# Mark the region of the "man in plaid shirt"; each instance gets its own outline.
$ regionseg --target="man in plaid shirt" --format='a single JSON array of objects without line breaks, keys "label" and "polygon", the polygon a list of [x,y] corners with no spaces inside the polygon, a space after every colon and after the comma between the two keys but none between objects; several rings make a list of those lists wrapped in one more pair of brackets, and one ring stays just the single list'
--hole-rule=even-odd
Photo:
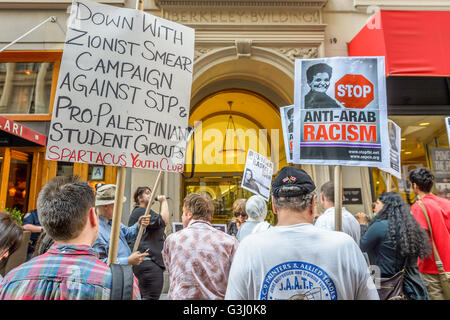
[{"label": "man in plaid shirt", "polygon": [[[95,252],[91,246],[97,238],[99,230],[99,221],[94,207],[95,199],[93,189],[85,182],[81,181],[76,177],[56,177],[44,186],[39,194],[37,204],[39,219],[46,232],[55,240],[55,244],[50,248],[48,252],[33,259],[10,271],[0,284],[0,300],[82,300],[109,299],[112,283],[112,275],[109,267],[97,258]],[[133,299],[141,299],[136,278],[134,280]]]}]

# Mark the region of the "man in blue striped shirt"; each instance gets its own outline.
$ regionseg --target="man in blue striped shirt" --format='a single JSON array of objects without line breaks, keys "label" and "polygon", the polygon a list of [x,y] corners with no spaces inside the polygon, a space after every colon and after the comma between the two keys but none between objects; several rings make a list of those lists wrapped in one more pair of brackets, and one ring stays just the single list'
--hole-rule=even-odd
[{"label": "man in blue striped shirt", "polygon": [[[114,184],[108,184],[100,187],[97,191],[95,203],[96,209],[99,216],[99,235],[93,247],[103,262],[107,263],[108,257],[111,230],[114,207],[114,203],[116,187]],[[133,242],[136,240],[140,226],[147,227],[150,222],[150,215],[146,216],[141,216],[136,224],[130,227],[128,227],[121,223],[120,229],[117,259],[116,263],[126,265],[137,265],[141,264],[145,257],[149,255],[148,253],[141,253],[138,251],[132,253],[128,245],[129,242]],[[123,202],[127,201],[125,196]]]}]

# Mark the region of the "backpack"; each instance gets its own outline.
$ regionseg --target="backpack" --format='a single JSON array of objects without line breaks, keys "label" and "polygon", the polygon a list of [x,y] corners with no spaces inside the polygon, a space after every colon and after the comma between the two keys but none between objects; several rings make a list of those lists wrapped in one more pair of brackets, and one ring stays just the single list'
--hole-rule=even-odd
[{"label": "backpack", "polygon": [[133,300],[133,290],[134,280],[133,275],[132,266],[128,265],[112,264],[111,263],[110,268],[112,275],[112,286],[111,291],[110,300]]}]

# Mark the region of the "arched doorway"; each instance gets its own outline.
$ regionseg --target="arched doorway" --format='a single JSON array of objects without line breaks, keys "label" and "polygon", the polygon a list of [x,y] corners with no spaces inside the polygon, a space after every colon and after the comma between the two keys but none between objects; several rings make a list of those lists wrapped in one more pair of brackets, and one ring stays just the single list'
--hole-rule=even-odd
[{"label": "arched doorway", "polygon": [[252,194],[240,187],[246,159],[247,151],[251,149],[271,159],[278,166],[285,166],[286,162],[279,109],[264,97],[252,91],[240,89],[232,89],[216,92],[206,97],[191,109],[189,124],[195,126],[194,137],[188,146],[187,161],[185,168],[185,176],[190,176],[194,168],[193,178],[184,180],[184,194],[194,193],[201,193],[212,199],[215,205],[215,212],[213,223],[226,224],[232,219],[232,206],[234,201],[239,198],[249,198]]}]

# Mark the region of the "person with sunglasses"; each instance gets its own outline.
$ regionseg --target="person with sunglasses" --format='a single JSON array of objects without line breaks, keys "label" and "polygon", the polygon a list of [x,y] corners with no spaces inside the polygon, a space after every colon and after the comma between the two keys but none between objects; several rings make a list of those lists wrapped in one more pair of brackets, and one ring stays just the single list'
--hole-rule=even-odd
[{"label": "person with sunglasses", "polygon": [[246,205],[247,199],[237,199],[233,204],[233,214],[234,216],[231,222],[229,223],[227,232],[229,235],[236,236],[240,227],[245,223],[248,217],[248,216],[245,209]]}]

